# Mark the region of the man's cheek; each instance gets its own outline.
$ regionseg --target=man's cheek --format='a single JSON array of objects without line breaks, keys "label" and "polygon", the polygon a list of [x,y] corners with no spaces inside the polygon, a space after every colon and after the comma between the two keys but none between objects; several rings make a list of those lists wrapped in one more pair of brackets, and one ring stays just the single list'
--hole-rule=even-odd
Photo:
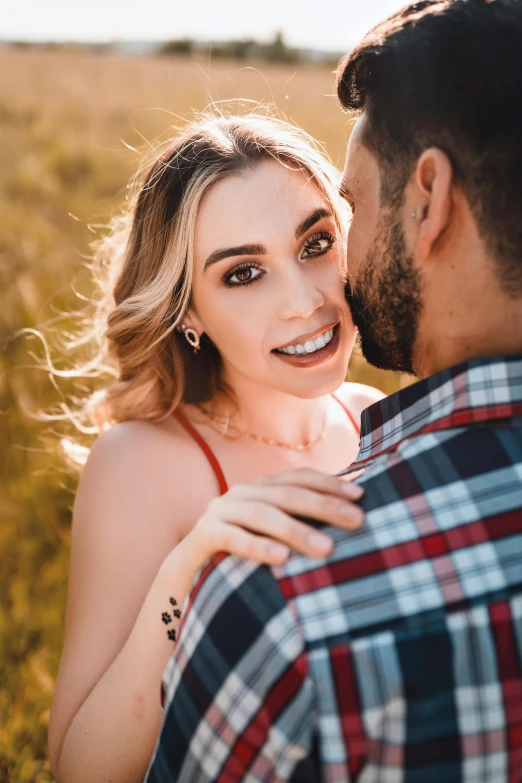
[{"label": "man's cheek", "polygon": [[351,227],[348,234],[347,243],[347,269],[349,276],[355,275],[360,263],[362,250],[360,240],[360,236],[358,236],[355,230]]}]

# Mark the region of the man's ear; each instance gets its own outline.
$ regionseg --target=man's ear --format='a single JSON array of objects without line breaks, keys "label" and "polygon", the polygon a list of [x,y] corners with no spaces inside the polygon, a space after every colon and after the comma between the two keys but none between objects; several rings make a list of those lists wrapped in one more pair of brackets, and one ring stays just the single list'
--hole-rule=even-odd
[{"label": "man's ear", "polygon": [[417,243],[417,258],[422,261],[429,257],[435,244],[447,227],[450,219],[453,202],[452,188],[454,179],[453,167],[447,155],[441,150],[437,148],[430,148],[423,153],[418,161],[415,174],[415,183],[419,198],[421,219]]}]

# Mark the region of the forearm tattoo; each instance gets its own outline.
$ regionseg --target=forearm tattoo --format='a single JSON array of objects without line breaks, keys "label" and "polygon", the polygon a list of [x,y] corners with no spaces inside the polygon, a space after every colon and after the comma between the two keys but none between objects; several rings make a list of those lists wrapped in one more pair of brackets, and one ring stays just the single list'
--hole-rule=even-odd
[{"label": "forearm tattoo", "polygon": [[[162,612],[162,620],[165,625],[168,625],[173,622],[173,617],[177,618],[177,619],[181,618],[181,612],[178,608],[170,609],[172,616],[167,612]],[[172,641],[176,641],[177,634],[175,629],[169,629],[167,632],[168,639]],[[169,600],[172,607],[177,607],[177,602],[175,598],[171,597],[170,596]]]}]

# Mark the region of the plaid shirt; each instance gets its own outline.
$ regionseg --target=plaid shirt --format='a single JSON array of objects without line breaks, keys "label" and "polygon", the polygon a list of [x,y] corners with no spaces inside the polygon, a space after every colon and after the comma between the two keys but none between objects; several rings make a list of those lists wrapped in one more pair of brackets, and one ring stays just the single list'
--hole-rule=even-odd
[{"label": "plaid shirt", "polygon": [[186,606],[179,639],[162,681],[167,694],[163,724],[146,783],[294,781],[413,783],[521,783],[522,772],[522,356],[472,361],[409,387],[364,411],[360,454],[350,471],[363,467],[365,526],[354,534],[328,528],[337,543],[332,555],[320,562],[294,553],[285,566],[269,569],[231,556],[218,556],[202,571]]}]

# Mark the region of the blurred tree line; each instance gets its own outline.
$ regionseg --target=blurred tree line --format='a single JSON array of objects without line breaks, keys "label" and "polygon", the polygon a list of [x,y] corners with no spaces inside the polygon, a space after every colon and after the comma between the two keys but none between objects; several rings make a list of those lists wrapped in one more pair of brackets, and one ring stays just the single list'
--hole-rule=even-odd
[{"label": "blurred tree line", "polygon": [[49,51],[88,51],[93,53],[104,54],[112,52],[165,56],[200,56],[206,59],[212,58],[287,64],[295,64],[311,62],[335,68],[341,55],[312,49],[292,47],[287,44],[282,31],[277,31],[272,40],[265,42],[250,38],[225,41],[203,41],[187,37],[161,42],[120,41],[106,42],[77,42],[61,43],[53,42],[37,43],[22,41],[11,41],[4,44],[7,48],[26,49],[41,49]]},{"label": "blurred tree line", "polygon": [[260,42],[254,39],[241,39],[207,44],[190,38],[186,38],[170,41],[160,46],[156,52],[160,55],[190,55],[197,54],[210,55],[216,58],[223,58],[243,60],[257,60],[280,63],[299,63],[308,59],[304,51],[287,45],[282,32],[278,31],[275,35],[273,40],[268,42]]}]

